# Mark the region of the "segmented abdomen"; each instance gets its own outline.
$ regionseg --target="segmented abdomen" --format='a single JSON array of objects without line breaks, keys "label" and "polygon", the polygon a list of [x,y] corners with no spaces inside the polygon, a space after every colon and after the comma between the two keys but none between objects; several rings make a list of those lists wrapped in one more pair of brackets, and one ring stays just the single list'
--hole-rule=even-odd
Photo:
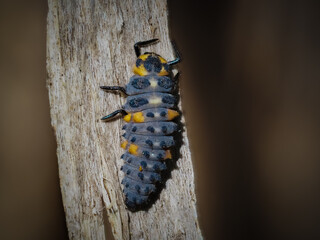
[{"label": "segmented abdomen", "polygon": [[155,75],[139,76],[136,75],[131,78],[129,83],[126,87],[126,91],[129,96],[123,108],[128,114],[123,118],[128,123],[122,128],[126,131],[123,136],[125,140],[121,146],[127,152],[121,156],[125,163],[121,168],[125,175],[122,183],[124,186],[125,202],[129,209],[136,209],[150,202],[150,198],[151,194],[157,191],[159,183],[165,181],[162,176],[162,172],[167,169],[165,161],[172,158],[172,151],[175,146],[175,141],[172,135],[177,131],[178,127],[172,120],[180,114],[176,111],[177,97],[171,94],[174,87],[174,82],[168,76],[159,76]]}]

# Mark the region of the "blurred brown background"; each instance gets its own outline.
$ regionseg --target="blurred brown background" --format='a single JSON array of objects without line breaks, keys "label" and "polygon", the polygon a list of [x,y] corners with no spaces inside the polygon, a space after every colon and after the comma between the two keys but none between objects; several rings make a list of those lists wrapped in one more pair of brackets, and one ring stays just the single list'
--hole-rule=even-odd
[{"label": "blurred brown background", "polygon": [[[196,173],[196,184],[201,228],[206,239],[320,239],[320,147],[320,107],[320,77],[320,1],[194,1],[170,0],[169,5],[171,36],[177,43],[183,58],[180,68],[182,75],[180,79],[183,103]],[[0,62],[1,82],[0,95],[1,99],[0,138],[0,239],[68,239],[59,187],[55,140],[50,125],[47,90],[45,86],[46,20],[47,8],[46,1],[36,0],[0,1]]]}]

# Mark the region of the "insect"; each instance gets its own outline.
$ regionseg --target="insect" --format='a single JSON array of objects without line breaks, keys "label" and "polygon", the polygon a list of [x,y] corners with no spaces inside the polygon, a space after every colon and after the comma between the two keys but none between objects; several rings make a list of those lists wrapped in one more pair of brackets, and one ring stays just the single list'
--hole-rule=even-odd
[{"label": "insect", "polygon": [[174,78],[170,67],[180,62],[180,55],[174,45],[176,59],[168,62],[158,54],[151,52],[147,52],[141,55],[141,47],[155,43],[159,39],[153,39],[146,41],[134,43],[134,47],[137,59],[133,69],[134,75],[130,79],[129,83],[125,87],[117,86],[101,86],[100,88],[106,91],[120,91],[127,95],[126,103],[118,110],[102,118],[102,120],[109,120],[120,114],[124,117],[124,121],[127,122],[123,127],[125,131],[124,140],[120,146],[127,151],[121,157],[124,161],[124,165],[120,168],[124,173],[124,177],[122,181],[126,207],[133,211],[141,209],[148,205],[152,205],[155,200],[154,196],[160,191],[167,178],[166,173],[171,162],[175,160],[174,152],[179,151],[178,142],[174,135],[180,131],[179,124],[173,121],[180,115],[177,105],[178,101],[177,86],[177,81],[178,73]]}]

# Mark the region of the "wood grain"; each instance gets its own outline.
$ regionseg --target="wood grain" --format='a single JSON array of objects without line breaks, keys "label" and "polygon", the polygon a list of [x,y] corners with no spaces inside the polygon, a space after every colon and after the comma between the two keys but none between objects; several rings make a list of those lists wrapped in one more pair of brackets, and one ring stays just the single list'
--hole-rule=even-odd
[{"label": "wood grain", "polygon": [[60,182],[68,230],[70,239],[105,239],[104,210],[107,213],[115,239],[202,239],[197,219],[194,177],[186,129],[183,134],[183,145],[180,150],[181,156],[177,163],[177,168],[173,172],[158,200],[148,211],[130,212],[125,207],[120,183],[123,176],[119,170],[122,164],[120,157],[123,151],[120,147],[122,119],[106,123],[100,121],[101,116],[120,108],[126,99],[118,94],[108,94],[99,89],[99,85],[125,85],[132,74],[131,69],[135,59],[133,47],[134,42],[155,38],[160,38],[160,43],[144,49],[156,52],[171,61],[174,57],[169,37],[166,1],[98,1],[94,0],[70,1],[49,0],[49,7],[47,33],[47,86],[49,91],[52,125],[56,135]]}]

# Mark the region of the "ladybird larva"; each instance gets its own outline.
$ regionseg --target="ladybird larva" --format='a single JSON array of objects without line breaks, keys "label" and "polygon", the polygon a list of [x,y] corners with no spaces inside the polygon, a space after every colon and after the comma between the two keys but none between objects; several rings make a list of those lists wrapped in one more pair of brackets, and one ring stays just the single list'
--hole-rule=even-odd
[{"label": "ladybird larva", "polygon": [[179,116],[179,110],[177,109],[178,97],[176,89],[176,82],[178,73],[174,78],[170,67],[180,62],[180,57],[178,52],[174,47],[176,55],[176,59],[168,62],[158,54],[150,52],[142,54],[140,48],[158,41],[158,38],[146,41],[135,43],[134,47],[137,59],[133,69],[134,75],[130,79],[129,83],[125,87],[117,86],[101,86],[101,88],[107,91],[121,91],[127,95],[126,103],[118,110],[102,118],[102,120],[109,120],[119,114],[123,115],[124,119],[127,123],[122,127],[125,132],[123,136],[124,140],[121,145],[126,151],[121,157],[124,163],[120,170],[124,172],[124,177],[122,181],[125,199],[125,203],[129,210],[133,211],[143,209],[143,207],[154,203],[155,199],[151,196],[160,190],[160,185],[166,182],[167,177],[164,173],[168,168],[166,162],[170,161],[174,161],[172,153],[180,150],[174,135],[178,132],[179,126],[174,120]]}]

